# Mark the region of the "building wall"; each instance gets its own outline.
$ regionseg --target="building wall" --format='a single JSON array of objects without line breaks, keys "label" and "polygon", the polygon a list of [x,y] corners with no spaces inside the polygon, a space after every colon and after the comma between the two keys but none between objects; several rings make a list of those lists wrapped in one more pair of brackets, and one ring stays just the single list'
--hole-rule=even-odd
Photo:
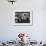
[{"label": "building wall", "polygon": [[[17,0],[13,5],[9,2],[6,0],[0,0],[0,40],[15,40],[15,38],[16,38],[18,33],[21,32],[25,32],[31,35],[30,37],[34,40],[38,40],[36,41],[44,40],[42,41],[46,40],[46,0]],[[14,23],[14,15],[16,10],[24,10],[24,9],[28,10],[28,9],[33,11],[33,25],[31,26],[15,26]]]}]

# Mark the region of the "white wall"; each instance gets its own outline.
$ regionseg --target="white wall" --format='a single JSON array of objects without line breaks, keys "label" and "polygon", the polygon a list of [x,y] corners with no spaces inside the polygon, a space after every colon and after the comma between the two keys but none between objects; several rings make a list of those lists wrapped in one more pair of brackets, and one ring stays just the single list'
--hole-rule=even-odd
[{"label": "white wall", "polygon": [[[46,0],[17,0],[16,3],[13,4],[13,5],[9,2],[6,1],[8,0],[0,0],[0,40],[9,40],[13,39],[14,40],[17,36],[18,32],[25,32],[31,34],[31,38],[34,40],[39,40],[37,41],[44,40],[42,41],[46,40]],[[25,9],[29,10],[27,9],[33,10],[33,25],[31,26],[14,26],[14,12],[17,10],[23,10]]]}]

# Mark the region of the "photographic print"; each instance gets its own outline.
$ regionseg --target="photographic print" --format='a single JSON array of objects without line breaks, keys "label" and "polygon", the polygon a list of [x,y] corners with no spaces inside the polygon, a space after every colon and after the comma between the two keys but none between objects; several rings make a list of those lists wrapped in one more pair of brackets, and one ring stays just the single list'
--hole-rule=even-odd
[{"label": "photographic print", "polygon": [[15,25],[32,25],[32,12],[28,11],[17,11],[19,12],[15,12]]}]

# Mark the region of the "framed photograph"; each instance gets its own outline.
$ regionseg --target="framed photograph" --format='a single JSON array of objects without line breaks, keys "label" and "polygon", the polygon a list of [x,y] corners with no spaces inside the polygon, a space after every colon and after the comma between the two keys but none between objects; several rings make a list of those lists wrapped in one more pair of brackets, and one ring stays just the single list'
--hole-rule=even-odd
[{"label": "framed photograph", "polygon": [[16,11],[15,14],[15,25],[22,26],[23,26],[26,25],[24,26],[30,25],[28,26],[32,25],[32,11],[27,10],[23,10],[21,11]]}]

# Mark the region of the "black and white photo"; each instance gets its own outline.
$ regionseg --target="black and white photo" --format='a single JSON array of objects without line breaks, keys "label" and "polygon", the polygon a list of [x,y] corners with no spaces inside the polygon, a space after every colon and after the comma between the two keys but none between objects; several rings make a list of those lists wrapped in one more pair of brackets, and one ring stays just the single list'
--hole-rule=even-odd
[{"label": "black and white photo", "polygon": [[30,12],[16,12],[15,19],[15,23],[30,23]]}]

